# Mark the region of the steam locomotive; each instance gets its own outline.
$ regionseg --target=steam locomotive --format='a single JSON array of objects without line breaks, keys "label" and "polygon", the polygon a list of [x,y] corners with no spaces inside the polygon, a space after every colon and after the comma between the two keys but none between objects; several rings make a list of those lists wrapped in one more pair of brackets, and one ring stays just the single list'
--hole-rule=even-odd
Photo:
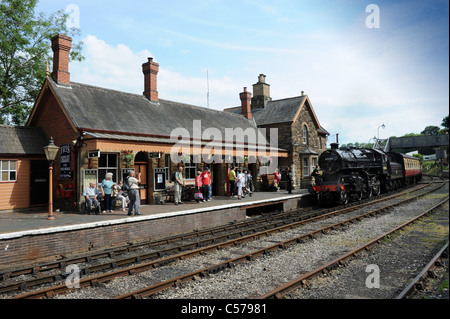
[{"label": "steam locomotive", "polygon": [[316,194],[319,202],[329,202],[334,203],[347,204],[349,200],[358,201],[364,198],[369,198],[373,196],[377,196],[381,193],[397,189],[416,182],[422,178],[422,167],[418,158],[394,152],[385,152],[377,149],[349,148],[339,148],[337,143],[333,143],[330,150],[323,152],[319,157],[319,164],[323,174],[315,178],[315,184],[309,188],[310,193]]}]

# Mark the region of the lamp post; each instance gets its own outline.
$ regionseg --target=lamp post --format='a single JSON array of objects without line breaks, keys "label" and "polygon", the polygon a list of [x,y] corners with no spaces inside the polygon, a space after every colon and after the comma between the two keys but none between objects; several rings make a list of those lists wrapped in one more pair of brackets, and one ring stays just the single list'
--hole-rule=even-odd
[{"label": "lamp post", "polygon": [[385,126],[383,123],[382,125],[377,128],[377,138],[379,141],[379,129],[381,126],[384,130]]},{"label": "lamp post", "polygon": [[51,137],[48,145],[44,147],[44,151],[47,159],[49,162],[49,214],[47,218],[47,220],[54,220],[55,218],[53,214],[53,188],[52,190],[53,167],[54,161],[58,152],[59,148],[59,147],[55,146],[54,142],[52,137]]}]

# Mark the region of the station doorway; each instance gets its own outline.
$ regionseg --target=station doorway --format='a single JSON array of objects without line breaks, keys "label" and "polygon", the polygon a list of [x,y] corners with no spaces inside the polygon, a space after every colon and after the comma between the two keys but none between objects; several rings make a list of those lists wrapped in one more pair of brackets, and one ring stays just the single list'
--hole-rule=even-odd
[{"label": "station doorway", "polygon": [[140,174],[141,172],[141,182],[139,186],[139,192],[141,203],[141,204],[145,204],[149,203],[148,198],[148,182],[149,178],[148,173],[149,172],[148,167],[148,153],[146,152],[138,152],[135,157],[134,165],[135,173],[135,178],[139,172]]},{"label": "station doorway", "polygon": [[30,163],[30,206],[44,205],[48,204],[49,198],[49,162],[45,160],[31,160]]}]

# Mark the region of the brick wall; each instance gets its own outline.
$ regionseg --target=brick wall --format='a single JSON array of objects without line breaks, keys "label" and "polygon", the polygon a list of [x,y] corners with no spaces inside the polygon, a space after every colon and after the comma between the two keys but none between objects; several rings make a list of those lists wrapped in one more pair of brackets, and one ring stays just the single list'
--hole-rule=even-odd
[{"label": "brick wall", "polygon": [[26,262],[63,255],[83,252],[93,249],[97,249],[156,238],[203,228],[225,224],[237,220],[245,220],[245,211],[238,207],[195,214],[183,215],[140,221],[91,228],[38,235],[25,236],[17,238],[0,240],[0,269],[13,263]]},{"label": "brick wall", "polygon": [[[56,188],[59,184],[76,183],[76,159],[77,155],[72,143],[75,138],[76,131],[70,123],[65,113],[54,96],[49,88],[47,87],[44,93],[44,97],[40,100],[40,104],[36,108],[36,112],[33,117],[32,121],[28,126],[38,127],[42,127],[49,138],[53,137],[56,146],[60,146],[63,144],[71,144],[71,169],[73,172],[73,179],[60,179],[60,153],[58,152],[54,165],[53,176],[53,184],[54,194],[56,194]],[[71,198],[66,200],[60,200],[54,195],[54,201],[56,204],[59,200],[63,206],[70,206],[70,208],[74,208],[73,203],[75,200],[75,195],[73,193]]]}]

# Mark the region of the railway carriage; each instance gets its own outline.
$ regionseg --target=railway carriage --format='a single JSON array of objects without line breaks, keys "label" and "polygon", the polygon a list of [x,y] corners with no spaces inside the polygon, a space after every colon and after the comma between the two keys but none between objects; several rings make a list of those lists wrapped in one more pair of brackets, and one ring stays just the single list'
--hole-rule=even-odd
[{"label": "railway carriage", "polygon": [[316,177],[315,185],[310,186],[310,192],[316,194],[319,202],[334,202],[345,204],[350,200],[358,201],[364,198],[369,198],[373,196],[377,196],[381,193],[400,188],[412,183],[417,182],[422,176],[422,168],[420,162],[417,158],[394,152],[385,152],[375,149],[349,148],[338,148],[337,144],[333,142],[331,149],[322,153],[319,158],[319,164],[323,171],[323,175]]}]

